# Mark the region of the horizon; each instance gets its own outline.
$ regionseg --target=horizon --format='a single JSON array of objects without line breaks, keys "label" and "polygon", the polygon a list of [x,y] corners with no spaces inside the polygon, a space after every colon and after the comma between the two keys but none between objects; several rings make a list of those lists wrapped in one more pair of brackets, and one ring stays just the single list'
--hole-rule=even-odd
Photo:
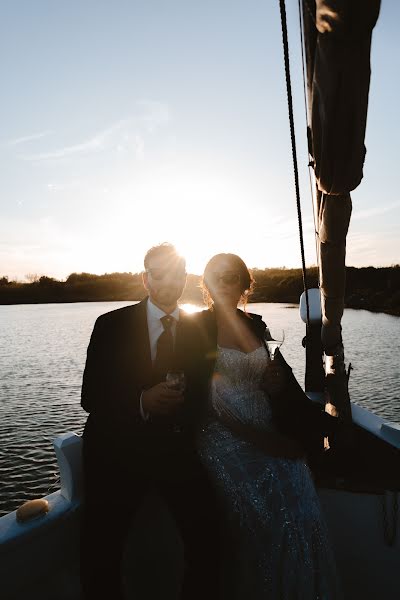
[{"label": "horizon", "polygon": [[[46,277],[61,282],[66,282],[69,276],[74,275],[87,275],[97,277],[116,275],[122,275],[141,276],[145,269],[138,271],[114,271],[110,272],[94,273],[83,271],[74,271],[63,277],[55,277],[45,273],[31,273],[27,274],[22,278],[12,278],[6,274],[0,273],[0,280],[4,277],[8,278],[8,283],[35,283],[42,277]],[[249,267],[250,271],[266,271],[270,270],[281,271],[302,270],[301,266],[294,267],[278,266],[271,266],[267,267]],[[400,263],[382,266],[367,265],[359,267],[352,265],[346,265],[346,269],[355,269],[359,270],[364,269],[374,269],[378,270],[383,269],[393,269],[400,268]],[[306,271],[318,269],[318,265],[315,264],[306,266]],[[201,277],[203,273],[198,273],[187,271],[187,276],[194,276]]]},{"label": "horizon", "polygon": [[[55,7],[50,0],[40,0],[33,4],[25,0],[2,8],[2,38],[4,63],[3,102],[4,125],[0,140],[0,152],[3,168],[0,229],[0,275],[15,281],[35,273],[62,280],[72,273],[141,272],[145,251],[168,238],[186,257],[190,274],[199,274],[210,257],[219,252],[236,252],[249,266],[265,262],[265,268],[301,268],[278,3],[255,2],[251,7],[224,1],[199,5],[173,0],[166,6],[158,0],[147,3],[117,1],[112,6],[89,0],[84,5],[76,0]],[[397,265],[400,258],[400,200],[396,195],[399,84],[392,71],[400,59],[400,46],[396,26],[400,19],[400,3],[382,3],[379,19],[372,35],[370,92],[366,136],[367,151],[362,182],[352,194],[353,210],[347,242],[347,266],[383,268]],[[311,206],[297,3],[286,3],[307,269],[316,263],[313,214]]]}]

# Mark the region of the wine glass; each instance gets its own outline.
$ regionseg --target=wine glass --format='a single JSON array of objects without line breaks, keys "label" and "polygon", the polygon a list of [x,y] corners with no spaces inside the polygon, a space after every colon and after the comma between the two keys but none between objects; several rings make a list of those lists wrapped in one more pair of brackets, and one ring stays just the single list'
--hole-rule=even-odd
[{"label": "wine glass", "polygon": [[285,338],[285,331],[282,329],[274,329],[272,333],[267,327],[265,334],[265,342],[268,349],[269,355],[272,362],[275,359],[276,351],[281,347],[284,342]]},{"label": "wine glass", "polygon": [[177,369],[172,369],[167,372],[166,376],[166,380],[168,387],[174,390],[179,391],[183,393],[185,389],[185,375],[183,370]]}]

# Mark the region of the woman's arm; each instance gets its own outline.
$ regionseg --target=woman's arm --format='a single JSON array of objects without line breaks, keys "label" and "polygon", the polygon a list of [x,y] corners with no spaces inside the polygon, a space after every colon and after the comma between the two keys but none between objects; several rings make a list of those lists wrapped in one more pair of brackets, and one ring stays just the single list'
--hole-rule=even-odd
[{"label": "woman's arm", "polygon": [[328,436],[336,432],[340,423],[338,419],[326,413],[323,406],[310,400],[299,385],[290,367],[279,352],[275,360],[265,368],[263,385],[270,397],[274,417],[281,432],[307,442],[309,436]]}]

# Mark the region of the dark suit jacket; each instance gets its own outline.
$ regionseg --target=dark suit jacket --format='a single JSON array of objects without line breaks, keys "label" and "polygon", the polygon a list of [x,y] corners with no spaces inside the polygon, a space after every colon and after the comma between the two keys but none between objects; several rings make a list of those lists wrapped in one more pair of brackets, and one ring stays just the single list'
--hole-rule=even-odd
[{"label": "dark suit jacket", "polygon": [[[147,299],[140,303],[107,313],[99,317],[95,324],[88,349],[83,381],[81,403],[83,408],[90,413],[84,431],[84,458],[86,466],[107,461],[134,474],[150,472],[156,468],[163,472],[167,465],[171,468],[189,460],[194,453],[194,431],[204,409],[202,388],[197,367],[201,358],[200,347],[197,343],[198,330],[190,315],[181,312],[176,333],[176,353],[179,366],[185,371],[186,381],[185,399],[183,407],[173,418],[153,417],[146,422],[142,419],[140,412],[140,393],[155,384],[151,361],[146,309]],[[176,424],[180,425],[181,433],[173,432]]]}]

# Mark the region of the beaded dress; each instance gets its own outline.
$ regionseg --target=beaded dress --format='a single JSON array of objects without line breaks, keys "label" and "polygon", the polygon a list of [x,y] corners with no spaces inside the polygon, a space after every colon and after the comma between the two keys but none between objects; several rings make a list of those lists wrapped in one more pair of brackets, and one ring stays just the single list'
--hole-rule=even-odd
[{"label": "beaded dress", "polygon": [[236,437],[217,418],[220,408],[245,424],[267,431],[275,430],[267,396],[260,386],[263,371],[269,358],[263,346],[247,354],[235,349],[218,348],[217,359],[211,386],[210,400],[212,417],[199,434],[198,443],[199,453],[220,494],[227,522],[227,537],[225,546],[224,599],[278,600],[331,600],[341,598],[337,580],[335,564],[318,498],[309,469],[303,461],[270,457],[247,442]]}]

